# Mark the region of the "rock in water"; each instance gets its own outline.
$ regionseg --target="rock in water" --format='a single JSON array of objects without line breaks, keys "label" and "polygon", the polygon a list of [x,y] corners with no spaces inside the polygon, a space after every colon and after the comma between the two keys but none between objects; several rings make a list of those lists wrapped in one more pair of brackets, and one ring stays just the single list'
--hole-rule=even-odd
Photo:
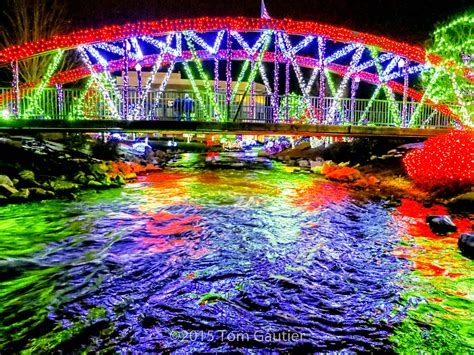
[{"label": "rock in water", "polygon": [[451,216],[432,216],[430,215],[426,217],[426,221],[428,224],[433,233],[440,235],[445,235],[449,233],[452,233],[457,231],[457,227],[456,226],[452,221],[450,217]]},{"label": "rock in water", "polygon": [[467,233],[461,234],[458,241],[458,245],[460,250],[463,255],[471,259],[474,259],[474,234],[472,231],[471,233]]}]

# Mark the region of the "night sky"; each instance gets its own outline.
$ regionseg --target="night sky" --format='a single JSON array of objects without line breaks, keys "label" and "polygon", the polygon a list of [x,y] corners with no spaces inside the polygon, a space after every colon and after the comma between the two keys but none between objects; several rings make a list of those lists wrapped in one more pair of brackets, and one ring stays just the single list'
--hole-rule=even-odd
[{"label": "night sky", "polygon": [[[474,10],[473,0],[397,0],[370,0],[366,1],[334,0],[266,0],[266,5],[270,15],[276,18],[291,18],[297,20],[311,20],[329,24],[342,26],[355,30],[373,33],[409,43],[423,45],[428,39],[436,24],[469,9]],[[61,0],[67,5],[70,28],[64,31],[86,27],[100,27],[107,24],[118,24],[143,20],[156,20],[162,18],[180,18],[210,16],[237,16],[260,17],[260,0],[224,0],[220,1],[198,0]],[[8,0],[0,0],[0,23],[5,23],[3,12],[8,11]],[[50,1],[48,0],[28,0],[32,1]]]},{"label": "night sky", "polygon": [[[415,44],[423,44],[429,37],[436,23],[445,20],[451,16],[473,8],[473,0],[452,0],[448,1],[424,0],[370,0],[366,1],[334,0],[266,0],[266,5],[270,15],[276,18],[291,18],[297,20],[312,20],[335,25],[340,25],[354,30],[368,32]],[[256,17],[260,16],[260,0],[224,0],[220,1],[198,0],[84,0],[80,1],[70,1],[72,26],[100,26],[101,24],[129,22],[142,19],[178,18],[208,16],[241,16]]]}]

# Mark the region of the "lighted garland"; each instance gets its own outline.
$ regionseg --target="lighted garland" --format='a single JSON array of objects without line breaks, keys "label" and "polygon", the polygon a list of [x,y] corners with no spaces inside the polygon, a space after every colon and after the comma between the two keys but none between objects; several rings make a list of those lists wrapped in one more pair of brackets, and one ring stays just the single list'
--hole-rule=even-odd
[{"label": "lighted garland", "polygon": [[319,114],[317,118],[319,124],[325,120],[325,112],[324,114],[325,106],[324,100],[325,96],[325,78],[326,68],[325,64],[326,58],[325,59],[326,45],[326,40],[322,37],[318,37],[318,52],[320,68],[319,94]]},{"label": "lighted garland", "polygon": [[312,124],[316,116],[309,97],[305,89],[306,86],[301,69],[296,60],[294,55],[292,53],[292,46],[289,37],[285,32],[284,34],[278,33],[282,38],[281,42],[282,46],[281,50],[282,49],[287,57],[291,62],[293,66],[294,71],[296,75],[298,83],[302,92],[303,96],[310,113],[310,121]]},{"label": "lighted garland", "polygon": [[226,119],[228,120],[230,119],[229,115],[230,115],[229,111],[231,102],[232,80],[232,75],[231,71],[232,67],[232,55],[231,57],[232,49],[232,41],[230,33],[230,31],[227,31],[226,34],[227,41],[226,44],[227,49],[226,50],[226,99],[227,111],[227,115]]},{"label": "lighted garland", "polygon": [[161,67],[166,53],[170,45],[174,34],[169,34],[166,39],[166,46],[162,50],[158,56],[154,64],[150,75],[145,85],[145,89],[139,96],[139,103],[135,109],[133,116],[134,120],[138,116],[139,112],[144,109],[143,108],[145,104],[145,100],[150,90],[157,73]]},{"label": "lighted garland", "polygon": [[92,85],[94,81],[92,76],[90,76],[87,81],[85,85],[85,87],[81,94],[79,98],[74,98],[73,103],[72,109],[68,115],[68,119],[75,119],[80,118],[84,116],[83,105],[84,105],[85,97],[88,91]]},{"label": "lighted garland", "polygon": [[217,52],[221,45],[225,32],[225,30],[222,30],[218,32],[214,45],[212,47],[209,45],[200,37],[193,31],[188,31],[187,34],[189,38],[206,50],[210,53],[213,54],[217,53]]},{"label": "lighted garland", "polygon": [[279,109],[278,111],[279,105],[279,70],[278,51],[279,45],[277,45],[279,36],[278,37],[278,33],[275,33],[275,39],[274,72],[274,76],[273,85],[274,83],[273,92],[273,107],[272,105],[273,113],[273,122],[276,123],[279,121]]},{"label": "lighted garland", "polygon": [[205,18],[172,20],[166,19],[158,21],[141,22],[119,26],[109,26],[99,29],[78,31],[62,36],[56,36],[52,39],[46,39],[22,45],[8,47],[0,52],[0,61],[5,63],[24,58],[43,52],[49,51],[59,48],[73,48],[93,42],[112,42],[126,38],[146,36],[156,36],[174,31],[178,32],[191,30],[201,32],[219,31],[223,28],[228,28],[234,31],[257,31],[269,29],[277,29],[292,34],[307,34],[323,36],[336,42],[353,43],[362,43],[379,47],[385,51],[392,52],[420,63],[425,63],[427,58],[434,64],[441,62],[441,58],[435,55],[427,55],[422,48],[364,33],[357,32],[347,29],[313,22],[295,21],[287,19],[280,19],[230,18],[217,18],[203,17]]},{"label": "lighted garland", "polygon": [[58,68],[60,64],[63,57],[64,52],[62,49],[58,49],[58,50],[52,61],[49,65],[40,84],[37,88],[33,95],[26,111],[26,115],[32,115],[33,110],[38,111],[42,114],[43,110],[39,105],[39,101],[41,97],[51,78]]},{"label": "lighted garland", "polygon": [[255,80],[257,74],[260,69],[262,61],[270,43],[271,39],[271,31],[266,31],[266,40],[263,44],[262,50],[260,52],[256,60],[253,61],[251,71],[247,83],[244,93],[243,98],[248,91],[251,86],[251,106],[252,108],[251,117],[254,118],[254,113],[253,109],[255,102],[254,103]]},{"label": "lighted garland", "polygon": [[417,126],[419,124],[417,124],[421,110],[425,102],[431,93],[434,84],[441,73],[441,69],[437,68],[436,67],[434,75],[431,77],[431,81],[426,88],[425,92],[422,97],[413,114],[409,122],[409,127]]},{"label": "lighted garland", "polygon": [[[354,71],[354,69],[359,62],[362,56],[363,52],[365,48],[363,46],[359,46],[359,48],[357,48],[355,53],[351,60],[350,64],[349,69],[345,75],[344,75],[339,87],[336,93],[334,102],[330,109],[329,116],[329,120],[334,121],[335,112],[338,110],[344,112],[341,108],[341,100],[344,93],[347,87],[349,80],[351,76]],[[347,121],[344,113],[342,115],[343,121]]]},{"label": "lighted garland", "polygon": [[157,93],[153,107],[150,111],[150,115],[152,110],[154,111],[158,106],[159,106],[162,95],[167,85],[175,66],[176,61],[173,61],[170,65],[160,86]]},{"label": "lighted garland", "polygon": [[90,53],[98,62],[102,67],[102,68],[101,72],[104,73],[107,80],[112,91],[116,97],[120,100],[122,99],[120,91],[117,85],[115,80],[113,79],[109,70],[108,69],[108,63],[107,61],[95,48],[91,47],[87,47],[86,49],[88,53]]},{"label": "lighted garland", "polygon": [[12,83],[13,97],[12,114],[18,116],[20,112],[21,108],[19,107],[20,105],[20,101],[19,80],[19,72],[18,61],[15,61],[11,63],[12,73]]},{"label": "lighted garland", "polygon": [[234,102],[235,97],[240,87],[241,83],[243,80],[248,68],[250,64],[250,60],[245,60],[243,64],[235,85],[232,91],[231,98],[231,102]]},{"label": "lighted garland", "polygon": [[[474,55],[474,11],[470,10],[464,14],[444,25],[438,27],[434,32],[432,36],[432,45],[428,48],[427,53],[445,58],[439,62],[433,62],[429,60],[433,65],[441,67],[442,71],[437,73],[433,70],[424,72],[421,77],[425,87],[430,87],[429,98],[435,102],[454,103],[453,110],[461,117],[465,124],[474,126],[474,118],[472,114],[474,107],[472,103],[474,95],[474,69],[473,71]],[[436,76],[436,80],[432,79]]]},{"label": "lighted garland", "polygon": [[290,82],[290,64],[287,60],[287,62],[285,66],[285,112],[284,116],[285,118],[285,122],[288,123],[289,117],[289,106],[288,108],[289,102]]},{"label": "lighted garland", "polygon": [[103,82],[99,76],[94,70],[89,58],[84,48],[80,46],[78,50],[83,61],[89,69],[95,82],[98,86],[103,97],[109,107],[111,111],[113,116],[120,120],[119,114],[110,96],[109,92]]},{"label": "lighted garland", "polygon": [[189,80],[190,80],[193,90],[204,113],[204,118],[210,121],[210,117],[203,99],[195,81],[194,77],[189,66],[187,62],[183,62],[183,66],[187,75]]},{"label": "lighted garland", "polygon": [[379,55],[377,48],[373,47],[369,47],[369,50],[374,61],[377,72],[381,80],[381,84],[384,91],[385,91],[386,99],[389,100],[390,109],[392,117],[397,125],[400,125],[400,115],[396,107],[395,103],[395,99],[393,93],[383,80],[383,72],[382,67],[378,59]]},{"label": "lighted garland", "polygon": [[381,86],[377,86],[372,95],[358,123],[360,125],[366,125],[368,124],[368,120],[366,118],[381,89]]},{"label": "lighted garland", "polygon": [[215,95],[214,91],[213,91],[206,74],[202,66],[202,64],[197,55],[194,47],[185,31],[184,35],[188,46],[192,54],[193,60],[197,68],[204,85],[208,98],[212,105],[217,116],[221,117],[220,107],[216,104]]},{"label": "lighted garland", "polygon": [[[325,76],[327,80],[331,94],[334,97],[336,95],[337,91],[336,86],[333,80],[330,75],[329,71],[326,68],[325,72]],[[344,121],[345,121],[345,114],[344,112],[339,105],[338,109],[341,116]],[[327,124],[328,117],[325,117],[325,122],[323,123]]]},{"label": "lighted garland", "polygon": [[64,107],[64,95],[63,88],[61,84],[56,84],[55,87],[56,87],[58,104],[58,110],[61,117],[63,115]]}]

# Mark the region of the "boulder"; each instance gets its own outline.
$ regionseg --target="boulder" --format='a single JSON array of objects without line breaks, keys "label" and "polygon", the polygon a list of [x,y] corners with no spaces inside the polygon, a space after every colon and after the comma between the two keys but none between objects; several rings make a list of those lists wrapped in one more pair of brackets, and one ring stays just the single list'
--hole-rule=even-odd
[{"label": "boulder", "polygon": [[12,187],[14,187],[14,185],[11,179],[6,175],[0,175],[0,184],[5,185]]},{"label": "boulder", "polygon": [[18,191],[17,189],[13,187],[13,183],[11,186],[7,184],[0,184],[0,194],[6,196],[10,196],[13,194],[17,193]]},{"label": "boulder", "polygon": [[93,180],[89,180],[91,181],[88,181],[87,185],[91,187],[101,187],[103,186],[100,182]]},{"label": "boulder", "polygon": [[19,173],[19,177],[23,180],[22,181],[27,183],[27,185],[39,186],[38,182],[35,179],[35,175],[33,171],[29,170],[24,170]]},{"label": "boulder", "polygon": [[470,232],[472,233],[467,233],[461,234],[458,240],[458,245],[460,250],[462,254],[463,255],[471,259],[474,259],[474,232]]},{"label": "boulder", "polygon": [[310,165],[311,168],[318,167],[322,167],[322,166],[324,163],[325,162],[321,160],[317,160],[315,161],[311,160],[309,161]]},{"label": "boulder", "polygon": [[457,231],[457,227],[456,226],[451,219],[450,216],[435,216],[429,215],[426,217],[426,221],[428,224],[433,233],[440,235],[445,235],[449,233],[452,233]]},{"label": "boulder", "polygon": [[18,202],[24,202],[28,200],[30,193],[28,189],[21,189],[21,190],[11,195],[10,197],[13,201]]},{"label": "boulder", "polygon": [[29,188],[28,190],[30,199],[37,200],[51,199],[51,198],[55,197],[55,195],[52,191],[48,191],[44,189],[36,187],[32,188]]},{"label": "boulder", "polygon": [[453,208],[457,210],[472,211],[474,211],[474,192],[472,191],[471,191],[458,196],[450,200],[449,199],[448,205]]},{"label": "boulder", "polygon": [[357,180],[361,178],[361,173],[356,169],[348,167],[342,167],[330,172],[324,175],[328,178],[328,179],[337,181],[348,182]]},{"label": "boulder", "polygon": [[310,165],[308,161],[309,160],[299,160],[298,163],[299,166],[302,167],[309,167]]},{"label": "boulder", "polygon": [[63,180],[58,179],[50,182],[50,186],[52,187],[54,191],[64,191],[77,190],[79,186],[75,183],[69,181]]}]

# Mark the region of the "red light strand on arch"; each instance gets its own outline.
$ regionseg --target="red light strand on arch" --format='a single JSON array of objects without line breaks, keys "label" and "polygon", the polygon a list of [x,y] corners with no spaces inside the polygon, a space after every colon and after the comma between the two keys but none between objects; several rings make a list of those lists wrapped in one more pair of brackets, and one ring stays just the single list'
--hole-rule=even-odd
[{"label": "red light strand on arch", "polygon": [[199,32],[215,31],[225,29],[237,31],[255,31],[269,29],[284,31],[291,35],[316,35],[325,37],[337,42],[346,42],[362,43],[366,45],[375,46],[381,49],[407,58],[415,62],[424,63],[428,60],[435,65],[439,64],[443,58],[432,55],[428,55],[424,49],[404,43],[395,41],[387,38],[354,31],[344,28],[307,21],[296,21],[288,19],[270,19],[235,17],[216,18],[208,17],[204,18],[151,21],[109,26],[98,29],[89,29],[81,30],[65,35],[59,35],[52,38],[10,47],[0,51],[0,62],[5,63],[25,58],[59,48],[65,49],[78,47],[80,45],[103,42],[112,42],[127,38],[139,36],[153,36],[162,35],[171,31],[180,31],[193,30]]}]

